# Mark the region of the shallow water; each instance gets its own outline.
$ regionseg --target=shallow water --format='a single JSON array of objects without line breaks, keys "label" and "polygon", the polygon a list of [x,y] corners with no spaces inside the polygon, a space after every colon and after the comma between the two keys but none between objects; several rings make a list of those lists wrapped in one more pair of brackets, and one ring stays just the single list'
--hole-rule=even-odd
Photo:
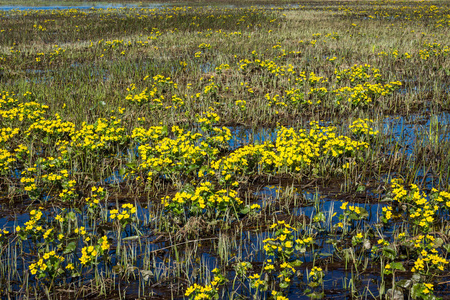
[{"label": "shallow water", "polygon": [[[322,224],[323,231],[316,236],[316,246],[313,252],[309,251],[300,257],[304,264],[300,269],[300,276],[293,276],[293,285],[289,294],[289,299],[308,299],[303,292],[306,280],[305,268],[310,269],[313,262],[339,254],[331,244],[326,242],[330,238],[339,240],[341,236],[328,236],[332,226],[341,221],[337,218],[344,212],[340,208],[344,201],[319,190],[288,190],[293,187],[267,186],[252,194],[258,199],[256,203],[265,206],[277,201],[285,192],[297,202],[290,212],[292,216],[305,216],[311,220],[318,212],[324,213],[327,221]],[[401,144],[409,155],[414,155],[414,148],[418,145],[425,145],[427,141],[422,138],[428,136],[434,137],[431,133],[438,127],[436,138],[439,143],[448,142],[450,137],[448,130],[450,123],[450,113],[442,113],[433,117],[421,115],[412,115],[408,117],[390,117],[383,120],[379,123],[380,131],[389,138],[386,143],[391,145]],[[147,253],[162,250],[162,255],[155,258],[155,265],[160,265],[160,270],[175,269],[176,260],[168,242],[152,243],[156,236],[150,228],[159,221],[156,217],[149,214],[149,209],[136,202],[138,219],[142,222],[139,227],[143,234],[142,238],[134,239],[136,232],[130,227],[121,233],[123,238],[131,238],[124,241],[128,246],[129,251],[134,251],[139,258],[134,264],[138,271],[146,269],[143,258]],[[230,239],[229,249],[233,254],[228,262],[228,267],[241,260],[251,261],[256,264],[262,264],[266,259],[262,241],[273,234],[267,228],[257,232],[247,228]],[[240,127],[231,127],[232,137],[229,143],[229,151],[251,143],[262,143],[276,140],[277,130],[265,128],[251,129]],[[340,267],[330,266],[330,270],[326,272],[324,279],[324,288],[331,294],[335,292],[348,293],[344,288],[355,275],[343,270],[341,261]],[[224,263],[213,249],[208,245],[200,246],[196,256],[199,260],[198,266],[211,270]],[[386,203],[351,203],[351,205],[365,208],[369,214],[367,220],[361,223],[361,230],[365,230],[381,222],[379,216]],[[367,289],[376,296],[378,292],[376,282],[380,278],[368,272],[360,277],[361,283],[357,289],[362,293]],[[6,228],[13,233],[15,225],[22,225],[29,220],[29,214],[19,214],[9,218],[0,218],[0,228]],[[81,213],[75,213],[79,226],[84,226],[89,230],[93,229],[86,215],[86,206]],[[124,178],[116,170],[100,184],[116,184],[124,182]],[[270,220],[284,217],[285,213],[281,209],[266,217]],[[32,255],[17,268],[26,269],[35,257]],[[57,214],[59,209],[48,209],[44,217],[52,219],[49,213]],[[111,251],[112,263],[119,262],[122,258],[115,255]],[[127,290],[128,295],[134,294],[138,288],[133,288],[134,282]],[[81,239],[78,244],[76,256],[79,257],[82,244]],[[116,205],[116,201],[109,201],[108,209],[113,209]],[[228,279],[232,280],[234,275],[232,271],[228,274]],[[390,232],[384,231],[385,236],[389,237]],[[195,269],[197,265],[193,265],[191,272]],[[102,270],[104,266],[100,265],[98,269]],[[140,242],[144,246],[137,246]],[[157,198],[150,201],[159,201]],[[327,268],[326,263],[322,268]],[[199,274],[207,274],[203,271]]]},{"label": "shallow water", "polygon": [[234,150],[240,147],[253,143],[258,144],[262,144],[265,142],[275,142],[277,134],[277,130],[263,127],[257,128],[233,127],[229,127],[232,135],[232,139],[228,142],[230,150]]},{"label": "shallow water", "polygon": [[399,145],[408,155],[412,155],[415,146],[419,145],[423,147],[430,143],[441,143],[450,141],[450,113],[444,112],[433,117],[416,114],[406,117],[402,116],[394,117],[388,117],[382,121],[382,129],[381,131],[384,135],[389,137],[387,144],[392,146]]}]

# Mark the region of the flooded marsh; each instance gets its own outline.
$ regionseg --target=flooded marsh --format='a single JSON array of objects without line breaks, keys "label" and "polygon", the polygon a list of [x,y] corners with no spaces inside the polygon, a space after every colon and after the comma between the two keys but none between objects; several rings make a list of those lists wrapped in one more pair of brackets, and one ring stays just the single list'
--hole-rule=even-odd
[{"label": "flooded marsh", "polygon": [[449,253],[450,249],[450,137],[449,126],[450,92],[450,5],[445,1],[246,1],[134,3],[39,2],[37,6],[0,1],[0,264],[0,297],[7,299],[86,299],[450,299]]}]

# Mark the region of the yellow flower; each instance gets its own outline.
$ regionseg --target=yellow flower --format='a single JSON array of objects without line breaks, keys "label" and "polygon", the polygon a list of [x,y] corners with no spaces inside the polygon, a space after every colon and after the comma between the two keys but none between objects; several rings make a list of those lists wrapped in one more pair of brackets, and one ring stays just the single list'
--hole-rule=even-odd
[{"label": "yellow flower", "polygon": [[187,297],[191,295],[196,289],[196,286],[195,285],[193,286],[188,287],[185,293],[186,298]]}]

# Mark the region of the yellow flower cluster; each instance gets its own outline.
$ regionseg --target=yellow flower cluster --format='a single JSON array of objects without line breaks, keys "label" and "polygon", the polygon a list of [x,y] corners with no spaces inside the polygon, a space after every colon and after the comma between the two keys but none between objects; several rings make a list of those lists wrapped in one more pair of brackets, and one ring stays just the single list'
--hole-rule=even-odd
[{"label": "yellow flower cluster", "polygon": [[220,64],[219,66],[215,68],[215,70],[221,72],[219,71],[226,70],[230,69],[230,65],[228,64]]},{"label": "yellow flower cluster", "polygon": [[447,197],[448,192],[438,192],[437,190],[433,189],[431,197],[427,197],[427,195],[419,189],[417,185],[411,183],[410,190],[408,190],[401,184],[401,180],[392,180],[392,187],[393,199],[401,203],[408,203],[413,206],[408,210],[407,215],[412,219],[414,224],[419,226],[422,230],[426,231],[430,230],[439,210],[443,207],[450,208],[446,203],[450,204],[450,201],[444,201]]},{"label": "yellow flower cluster", "polygon": [[198,48],[203,49],[210,49],[211,47],[211,45],[210,44],[202,43],[198,46]]},{"label": "yellow flower cluster", "polygon": [[368,148],[369,144],[365,142],[356,141],[346,136],[336,136],[334,127],[323,127],[312,121],[310,130],[296,130],[292,128],[281,127],[277,134],[276,145],[267,142],[261,145],[248,145],[234,151],[227,156],[211,163],[211,168],[215,170],[228,182],[232,181],[238,176],[253,172],[271,171],[284,172],[298,172],[303,171],[315,163],[330,157],[339,158],[337,157],[354,156],[362,149]]},{"label": "yellow flower cluster", "polygon": [[[60,199],[63,201],[68,201],[76,199],[78,196],[75,189],[76,181],[74,180],[70,180],[68,181],[64,181],[62,184],[63,188],[59,194]],[[64,173],[64,175],[69,175],[66,173]]]},{"label": "yellow flower cluster", "polygon": [[174,197],[167,196],[162,199],[162,203],[165,207],[167,209],[178,215],[185,215],[188,211],[196,215],[204,213],[205,209],[214,211],[216,216],[217,213],[224,213],[230,209],[242,206],[243,202],[237,195],[236,190],[228,190],[222,189],[216,190],[212,183],[208,182],[202,182],[192,191],[184,191],[176,193]]},{"label": "yellow flower cluster", "polygon": [[89,246],[83,247],[81,251],[82,255],[79,259],[81,264],[84,265],[88,265],[96,261],[98,255],[98,251],[96,250],[94,246],[90,245],[92,246]]},{"label": "yellow flower cluster", "polygon": [[244,100],[237,100],[236,102],[235,100],[235,105],[240,109],[238,110],[244,111],[246,110],[246,106],[247,102]]},{"label": "yellow flower cluster", "polygon": [[141,161],[139,168],[156,174],[161,173],[170,178],[183,175],[185,176],[193,173],[197,174],[196,168],[191,167],[196,166],[200,167],[206,159],[209,153],[216,154],[219,150],[214,148],[210,149],[208,143],[203,143],[197,146],[197,142],[202,136],[201,132],[193,134],[189,131],[185,133],[180,129],[180,131],[176,130],[178,128],[171,128],[177,132],[178,136],[174,138],[164,138],[152,145],[139,145],[138,150]]},{"label": "yellow flower cluster", "polygon": [[221,274],[219,269],[216,268],[211,271],[214,275],[213,280],[208,284],[204,286],[195,283],[187,288],[186,293],[185,291],[185,296],[192,300],[213,299],[218,299],[218,287],[226,281],[225,277]]},{"label": "yellow flower cluster", "polygon": [[99,241],[102,251],[106,251],[109,250],[110,246],[107,236],[102,236],[104,237],[101,237]]},{"label": "yellow flower cluster", "polygon": [[[166,77],[162,75],[153,76],[153,80],[150,87],[145,87],[139,92],[137,89],[135,84],[131,84],[127,89],[129,93],[125,99],[131,103],[141,104],[145,104],[149,103],[151,108],[160,108],[165,107],[166,109],[171,108],[176,108],[180,107],[184,105],[184,101],[181,97],[176,94],[167,94],[170,92],[172,93],[178,89],[178,85],[172,81],[171,77]],[[166,98],[171,99],[170,104],[166,103]],[[143,80],[146,81],[150,76],[146,76]]]},{"label": "yellow flower cluster", "polygon": [[204,133],[204,138],[206,134],[206,136],[205,143],[202,143],[202,146],[206,148],[211,148],[215,147],[222,148],[228,148],[228,141],[231,140],[232,136],[230,129],[226,127],[219,128],[217,127],[213,127],[212,129]]},{"label": "yellow flower cluster", "polygon": [[77,234],[79,234],[83,236],[87,234],[86,228],[84,226],[80,226],[82,227],[76,228],[74,229],[74,233]]},{"label": "yellow flower cluster", "polygon": [[103,118],[98,118],[95,124],[89,125],[83,122],[81,129],[75,132],[72,136],[72,145],[78,147],[94,151],[95,150],[102,150],[106,149],[116,143],[124,142],[129,138],[125,134],[126,131],[125,128],[121,127],[121,120],[114,117],[110,117],[110,120]]},{"label": "yellow flower cluster", "polygon": [[279,292],[274,290],[271,292],[271,296],[272,295],[274,300],[289,300],[289,298],[283,295],[282,292]]},{"label": "yellow flower cluster", "polygon": [[43,174],[41,177],[44,181],[54,182],[58,181],[62,181],[63,179],[67,179],[69,175],[68,176],[68,171],[65,169],[63,169],[56,173]]},{"label": "yellow flower cluster", "polygon": [[356,64],[350,68],[341,70],[335,69],[336,78],[338,82],[346,80],[350,81],[352,83],[362,82],[366,82],[370,79],[373,78],[375,81],[381,79],[382,76],[379,69],[373,68],[369,64],[362,65],[358,65]]},{"label": "yellow flower cluster", "polygon": [[297,230],[284,221],[278,221],[270,226],[271,229],[277,229],[275,233],[274,237],[263,240],[264,248],[267,254],[275,257],[276,259],[280,258],[284,263],[289,256],[293,253],[294,247],[294,242],[293,233]]},{"label": "yellow flower cluster", "polygon": [[362,104],[366,105],[372,102],[377,99],[381,96],[386,96],[390,94],[394,89],[394,82],[384,85],[376,83],[376,84],[367,83],[357,85],[353,87],[346,86],[333,90],[337,98],[337,104],[340,104],[340,100],[346,100],[354,106],[358,106]]},{"label": "yellow flower cluster", "polygon": [[257,288],[261,285],[262,285],[266,282],[263,280],[262,281],[260,274],[252,274],[254,275],[250,275],[249,278],[250,279],[252,283],[252,287]]},{"label": "yellow flower cluster", "polygon": [[304,246],[310,245],[314,243],[314,239],[311,237],[306,237],[304,238],[300,238],[295,240],[296,244]]},{"label": "yellow flower cluster", "polygon": [[423,294],[430,294],[428,293],[433,292],[434,288],[434,285],[430,283],[424,283],[425,288],[422,291]]},{"label": "yellow flower cluster", "polygon": [[45,105],[33,101],[27,102],[20,102],[19,100],[11,98],[3,98],[5,95],[3,93],[2,97],[3,103],[0,102],[0,115],[4,120],[11,121],[17,121],[22,122],[25,120],[36,120],[42,118],[47,111],[49,107]]},{"label": "yellow flower cluster", "polygon": [[21,177],[21,182],[24,186],[24,190],[27,192],[37,191],[36,179],[31,177],[27,177],[23,176],[25,177]]},{"label": "yellow flower cluster", "polygon": [[[203,89],[203,95],[210,95],[214,96],[217,92],[219,87],[218,86],[214,81],[214,77],[212,77],[208,79],[208,83],[209,82]],[[209,120],[209,117],[208,118]]]},{"label": "yellow flower cluster", "polygon": [[28,234],[39,234],[39,232],[44,232],[45,230],[42,225],[38,224],[42,217],[44,215],[43,214],[41,210],[33,210],[35,209],[31,210],[29,214],[30,218],[30,220],[24,223],[24,227],[23,229],[19,226],[16,227],[16,232],[20,232],[22,236],[26,236]]},{"label": "yellow flower cluster", "polygon": [[425,60],[427,60],[431,57],[436,57],[438,58],[443,56],[445,57],[449,55],[450,53],[450,47],[446,45],[442,45],[438,43],[424,43],[424,49],[419,50],[418,54],[419,54],[420,59]]},{"label": "yellow flower cluster", "polygon": [[150,128],[146,129],[145,129],[141,127],[134,128],[132,131],[131,138],[136,141],[142,144],[147,143],[154,141],[156,141],[167,135],[167,128],[163,126],[151,126]]},{"label": "yellow flower cluster", "polygon": [[13,154],[9,152],[10,151],[4,149],[0,149],[0,173],[2,174],[6,174],[10,169],[11,171],[11,166],[16,160]]},{"label": "yellow flower cluster", "polygon": [[[293,64],[283,65],[279,65],[271,60],[262,60],[257,58],[253,60],[245,59],[241,60],[237,63],[240,71],[248,73],[254,70],[262,70],[275,77],[280,77],[296,75]],[[254,56],[257,56],[255,52]]]},{"label": "yellow flower cluster", "polygon": [[60,256],[55,253],[55,251],[52,251],[45,253],[42,258],[41,258],[35,263],[30,264],[29,269],[31,274],[34,275],[37,273],[41,274],[45,274],[46,271],[53,271],[57,269],[58,269],[60,263],[64,262],[64,257]]},{"label": "yellow flower cluster", "polygon": [[391,219],[393,215],[392,208],[391,206],[387,206],[382,208],[383,213],[386,220],[390,220]]},{"label": "yellow flower cluster", "polygon": [[367,119],[358,119],[352,122],[352,124],[348,127],[351,129],[352,133],[358,136],[377,136],[379,132],[379,131],[374,130],[370,125],[374,121],[370,119],[365,118]]},{"label": "yellow flower cluster", "polygon": [[22,144],[21,144],[17,146],[18,147],[14,149],[15,154],[17,159],[22,160],[23,160],[27,157],[26,156],[30,154],[30,150],[29,152],[28,147]]},{"label": "yellow flower cluster", "polygon": [[121,222],[126,222],[133,218],[133,216],[136,212],[137,211],[136,207],[132,204],[130,203],[126,203],[128,204],[122,204],[121,208],[120,210],[116,209],[111,210],[110,213],[110,217],[112,220],[116,219],[120,221]]},{"label": "yellow flower cluster", "polygon": [[433,253],[429,253],[425,250],[420,251],[420,256],[414,263],[414,267],[410,270],[413,272],[420,272],[426,274],[431,270],[433,269],[437,269],[441,271],[444,271],[445,266],[449,264],[449,260],[448,262],[445,258],[439,256],[437,250],[433,248],[431,251]]},{"label": "yellow flower cluster", "polygon": [[211,284],[203,286],[198,284],[194,283],[194,285],[188,287],[185,293],[185,297],[190,297],[190,299],[197,300],[210,299],[214,299],[214,295],[218,293],[218,290],[216,286],[217,284],[214,280]]},{"label": "yellow flower cluster", "polygon": [[317,280],[322,277],[323,277],[323,272],[322,268],[315,266],[311,269],[311,270],[309,274],[310,277],[313,277],[313,280]]},{"label": "yellow flower cluster", "polygon": [[246,170],[253,171],[259,162],[272,165],[277,158],[277,156],[271,150],[271,144],[267,144],[261,145],[248,145],[234,151],[227,156],[211,163],[211,168],[220,174],[226,182],[231,182],[238,176],[245,175]]},{"label": "yellow flower cluster", "polygon": [[75,133],[75,124],[71,122],[66,122],[61,119],[59,115],[56,115],[56,119],[54,120],[40,119],[31,124],[28,129],[25,133],[28,136],[35,136],[40,133],[42,133],[44,137],[45,135],[61,137],[64,135],[69,136]]},{"label": "yellow flower cluster", "polygon": [[20,129],[19,128],[15,128],[8,127],[4,128],[0,128],[0,143],[5,143],[9,141],[12,138],[19,133]]},{"label": "yellow flower cluster", "polygon": [[105,194],[105,190],[101,187],[96,188],[98,187],[93,186],[91,189],[91,197],[86,197],[85,200],[89,207],[90,208],[94,209],[97,208],[100,202],[104,197],[106,193]]},{"label": "yellow flower cluster", "polygon": [[[397,81],[386,84],[377,83],[383,79],[378,69],[374,68],[366,64],[364,65],[355,65],[348,69],[344,69],[340,71],[335,68],[335,72],[337,83],[348,82],[348,86],[339,87],[334,89],[333,92],[337,98],[336,102],[339,106],[342,100],[346,100],[354,106],[358,106],[361,104],[366,105],[374,101],[380,97],[390,95],[401,83]],[[370,82],[375,80],[375,83]]]},{"label": "yellow flower cluster", "polygon": [[445,191],[440,191],[440,192],[435,189],[432,189],[432,193],[436,193],[434,194],[435,200],[439,203],[443,203],[448,208],[446,209],[450,209],[450,193]]}]

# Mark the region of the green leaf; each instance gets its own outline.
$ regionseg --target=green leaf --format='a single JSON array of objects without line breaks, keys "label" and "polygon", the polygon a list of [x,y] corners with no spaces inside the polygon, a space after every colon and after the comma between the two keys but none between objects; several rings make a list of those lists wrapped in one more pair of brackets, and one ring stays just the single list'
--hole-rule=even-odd
[{"label": "green leaf", "polygon": [[438,248],[442,246],[444,242],[442,239],[443,238],[436,238],[433,245],[434,248]]},{"label": "green leaf", "polygon": [[415,283],[412,287],[411,292],[411,296],[413,299],[417,299],[423,293],[421,293],[423,288],[423,284],[421,283]]},{"label": "green leaf", "polygon": [[450,244],[447,244],[442,247],[445,249],[449,254],[450,252]]},{"label": "green leaf", "polygon": [[401,279],[403,280],[401,280],[397,282],[396,281],[396,286],[406,289],[407,289],[411,286],[412,282],[411,280]]},{"label": "green leaf", "polygon": [[76,219],[76,215],[75,213],[71,211],[71,213],[70,211],[67,215],[67,218],[71,221],[75,221]]},{"label": "green leaf", "polygon": [[393,198],[388,197],[384,197],[386,198],[381,199],[381,202],[393,202]]},{"label": "green leaf", "polygon": [[334,255],[331,253],[320,253],[319,255],[323,257],[330,257]]},{"label": "green leaf", "polygon": [[399,289],[389,289],[386,294],[388,297],[388,299],[395,300],[402,300],[404,299],[403,292]]},{"label": "green leaf", "polygon": [[394,269],[402,271],[405,271],[405,269],[402,263],[400,262],[394,262],[390,264],[391,268]]},{"label": "green leaf", "polygon": [[326,217],[324,213],[323,212],[319,212],[314,216],[313,220],[317,222],[324,222],[326,221]]},{"label": "green leaf", "polygon": [[366,188],[364,185],[359,185],[356,190],[356,192],[365,192]]},{"label": "green leaf", "polygon": [[136,163],[127,163],[126,166],[131,169],[133,170],[136,169]]},{"label": "green leaf", "polygon": [[66,247],[64,251],[63,250],[63,254],[68,254],[74,251],[75,250],[77,245],[76,242],[70,242]]},{"label": "green leaf", "polygon": [[118,274],[122,272],[123,272],[123,270],[122,266],[118,265],[116,265],[112,267],[112,270],[114,274]]},{"label": "green leaf", "polygon": [[291,263],[293,265],[291,266],[297,267],[301,266],[303,262],[300,260],[296,260]]},{"label": "green leaf", "polygon": [[162,135],[166,135],[168,133],[168,129],[167,125],[164,125],[162,128],[162,132],[161,130]]},{"label": "green leaf", "polygon": [[391,260],[394,260],[396,258],[397,254],[394,248],[390,247],[383,247],[382,250],[383,255],[387,258]]},{"label": "green leaf", "polygon": [[126,174],[126,169],[125,168],[121,168],[119,171],[119,175],[122,176]]},{"label": "green leaf", "polygon": [[78,272],[73,272],[71,275],[71,277],[76,277],[80,276],[80,273]]},{"label": "green leaf", "polygon": [[420,274],[415,273],[415,274],[412,275],[411,280],[414,282],[420,282],[421,278]]},{"label": "green leaf", "polygon": [[352,212],[349,216],[349,219],[352,220],[359,220],[362,218],[357,214]]},{"label": "green leaf", "polygon": [[361,207],[360,208],[360,216],[363,218],[365,218],[369,216],[369,214],[367,210],[365,208]]},{"label": "green leaf", "polygon": [[322,299],[324,297],[324,293],[312,292],[314,293],[311,293],[307,296],[311,298],[309,299]]},{"label": "green leaf", "polygon": [[196,165],[190,165],[187,169],[187,171],[186,171],[188,174],[194,172],[194,171],[198,172],[199,167]]},{"label": "green leaf", "polygon": [[243,208],[239,211],[240,214],[244,214],[244,215],[249,213],[250,212],[250,208],[251,207],[247,206]]},{"label": "green leaf", "polygon": [[301,253],[306,253],[306,247],[297,245],[295,246],[295,250],[299,251]]},{"label": "green leaf", "polygon": [[289,287],[289,284],[285,282],[281,282],[279,285],[281,289],[285,289]]},{"label": "green leaf", "polygon": [[130,241],[139,239],[139,236],[137,235],[133,235],[135,236],[130,236],[122,239],[122,241]]}]

